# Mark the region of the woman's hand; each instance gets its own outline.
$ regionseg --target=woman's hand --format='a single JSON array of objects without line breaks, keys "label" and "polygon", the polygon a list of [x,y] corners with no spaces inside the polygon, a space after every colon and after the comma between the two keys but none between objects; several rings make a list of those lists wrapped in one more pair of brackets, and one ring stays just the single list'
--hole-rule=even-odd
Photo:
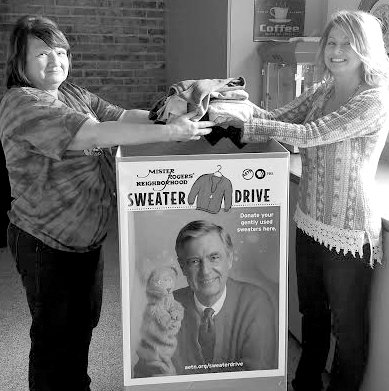
[{"label": "woman's hand", "polygon": [[181,141],[198,140],[203,135],[209,134],[212,130],[212,126],[215,126],[215,123],[211,121],[194,121],[190,120],[198,113],[194,112],[190,112],[180,116],[174,119],[166,125],[164,125],[168,130],[169,140],[174,141]]},{"label": "woman's hand", "polygon": [[[118,121],[108,121],[99,123],[91,119],[85,121],[67,148],[73,150],[79,150],[88,149],[96,147],[109,147],[117,145],[131,145],[160,142],[197,140],[203,135],[209,134],[215,124],[210,121],[201,121],[197,122],[190,120],[196,114],[193,112],[185,114],[176,118],[166,125],[158,124],[154,124],[145,117],[145,113],[139,112],[137,113],[131,112],[126,114]],[[147,123],[139,123],[143,121]]]}]

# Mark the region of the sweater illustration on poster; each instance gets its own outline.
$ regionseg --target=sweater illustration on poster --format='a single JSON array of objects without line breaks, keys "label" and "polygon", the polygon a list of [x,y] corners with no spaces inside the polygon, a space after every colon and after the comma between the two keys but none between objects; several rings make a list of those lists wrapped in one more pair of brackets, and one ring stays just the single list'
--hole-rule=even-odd
[{"label": "sweater illustration on poster", "polygon": [[221,173],[221,167],[219,164],[216,172],[201,175],[195,182],[192,187],[188,196],[188,204],[193,205],[197,196],[196,209],[216,214],[220,211],[223,199],[224,201],[224,209],[226,212],[231,208],[232,202],[232,185],[230,180]]}]

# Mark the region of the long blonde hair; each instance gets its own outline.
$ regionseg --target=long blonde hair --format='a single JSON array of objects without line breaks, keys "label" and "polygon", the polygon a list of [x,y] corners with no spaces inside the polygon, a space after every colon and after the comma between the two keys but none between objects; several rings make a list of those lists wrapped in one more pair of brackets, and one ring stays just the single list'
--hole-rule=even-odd
[{"label": "long blonde hair", "polygon": [[317,63],[323,73],[324,77],[329,77],[330,73],[325,64],[324,59],[324,53],[330,31],[335,27],[342,29],[350,39],[351,46],[362,62],[363,77],[367,84],[373,87],[377,87],[383,85],[389,85],[389,60],[384,43],[381,25],[381,22],[373,15],[363,11],[355,11],[343,10],[334,13],[329,21],[321,38],[317,58]]}]

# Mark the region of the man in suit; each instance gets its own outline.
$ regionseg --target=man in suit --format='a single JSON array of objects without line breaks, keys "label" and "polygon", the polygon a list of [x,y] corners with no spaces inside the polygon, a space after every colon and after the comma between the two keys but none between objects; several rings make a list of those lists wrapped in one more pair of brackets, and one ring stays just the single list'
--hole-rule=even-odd
[{"label": "man in suit", "polygon": [[230,278],[229,274],[233,260],[233,247],[230,235],[221,226],[202,220],[191,222],[181,229],[176,240],[176,252],[180,266],[188,282],[188,286],[174,292],[174,298],[184,306],[184,317],[177,338],[177,348],[173,356],[173,361],[177,374],[191,374],[215,372],[273,369],[277,367],[276,331],[274,309],[267,293],[257,286]]}]

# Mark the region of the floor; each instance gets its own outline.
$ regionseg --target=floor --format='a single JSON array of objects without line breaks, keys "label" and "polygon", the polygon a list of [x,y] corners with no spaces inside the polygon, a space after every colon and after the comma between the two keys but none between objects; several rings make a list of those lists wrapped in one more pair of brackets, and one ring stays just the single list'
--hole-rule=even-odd
[{"label": "floor", "polygon": [[295,370],[296,370],[300,354],[301,349],[298,341],[290,334],[289,333],[288,342],[288,346],[287,369],[287,391],[293,391],[293,388],[290,383],[294,376]]},{"label": "floor", "polygon": [[[0,253],[0,385],[0,390],[15,391],[27,391],[27,371],[29,344],[28,332],[30,319],[23,289],[9,252],[6,248],[1,248]],[[114,223],[104,247],[105,258],[104,301],[100,322],[94,333],[90,351],[90,365],[89,370],[92,381],[92,391],[122,391],[122,378],[123,368],[122,364],[120,294],[118,251],[116,226]],[[290,385],[300,354],[300,348],[298,343],[291,334],[288,339],[288,391],[293,391]]]}]

